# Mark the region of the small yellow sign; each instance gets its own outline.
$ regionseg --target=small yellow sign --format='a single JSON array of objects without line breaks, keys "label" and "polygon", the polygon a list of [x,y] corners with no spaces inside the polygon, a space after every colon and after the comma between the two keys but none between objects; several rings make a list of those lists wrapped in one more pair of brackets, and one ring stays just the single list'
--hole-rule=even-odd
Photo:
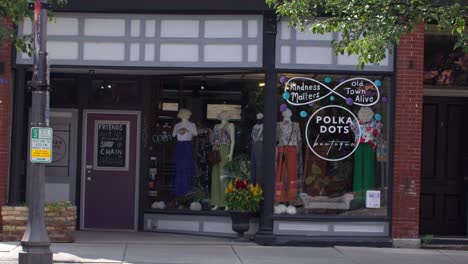
[{"label": "small yellow sign", "polygon": [[51,152],[50,150],[34,149],[33,149],[31,154],[34,159],[50,159],[51,157]]}]

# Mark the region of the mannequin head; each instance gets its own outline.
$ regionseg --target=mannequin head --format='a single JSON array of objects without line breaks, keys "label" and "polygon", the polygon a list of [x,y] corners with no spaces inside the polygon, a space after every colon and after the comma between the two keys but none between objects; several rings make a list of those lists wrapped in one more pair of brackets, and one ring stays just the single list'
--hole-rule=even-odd
[{"label": "mannequin head", "polygon": [[183,108],[179,110],[177,117],[181,119],[182,120],[188,120],[192,114],[190,110]]},{"label": "mannequin head", "polygon": [[263,117],[264,117],[262,113],[257,113],[256,117],[257,121],[258,125],[259,124],[263,123]]},{"label": "mannequin head", "polygon": [[374,113],[370,107],[361,107],[357,114],[358,118],[361,122],[366,123],[372,120],[374,116]]},{"label": "mannequin head", "polygon": [[283,120],[290,120],[292,115],[292,113],[290,109],[286,109],[286,110],[282,112]]},{"label": "mannequin head", "polygon": [[217,119],[221,121],[225,121],[226,122],[230,120],[231,118],[230,114],[226,111],[223,111],[219,113]]}]

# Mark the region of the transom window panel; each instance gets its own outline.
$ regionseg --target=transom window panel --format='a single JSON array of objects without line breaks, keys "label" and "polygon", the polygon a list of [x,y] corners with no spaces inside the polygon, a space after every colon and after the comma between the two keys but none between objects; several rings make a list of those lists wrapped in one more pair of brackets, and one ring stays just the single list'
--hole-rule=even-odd
[{"label": "transom window panel", "polygon": [[[151,15],[133,14],[97,14],[75,13],[55,13],[56,20],[49,22],[48,42],[53,51],[50,56],[52,65],[78,65],[164,67],[262,67],[263,27],[263,16],[259,15],[182,15],[160,14]],[[32,24],[30,20],[19,25],[19,37],[32,34]],[[32,59],[26,54],[21,54],[17,58],[17,64],[32,64]]]},{"label": "transom window panel", "polygon": [[[91,18],[84,20],[84,35],[86,36],[119,37],[125,36],[125,19],[97,19]],[[59,25],[56,26],[59,27]]]},{"label": "transom window panel", "polygon": [[198,20],[170,20],[166,19],[161,21],[161,37],[168,38],[174,37],[175,38],[198,38],[200,29],[199,28],[200,24]]},{"label": "transom window panel", "polygon": [[[308,26],[303,32],[299,29],[291,28],[287,19],[284,19],[278,22],[277,29],[278,29],[276,41],[276,67],[283,69],[301,69],[324,70],[357,70],[356,66],[358,62],[358,57],[354,55],[348,56],[347,54],[335,56],[332,47],[332,42],[340,39],[340,35],[338,32],[322,34],[313,34]],[[381,62],[377,64],[369,64],[365,66],[364,71],[393,72],[393,67],[394,55],[392,50],[388,50],[386,54],[386,58]]]},{"label": "transom window panel", "polygon": [[243,33],[242,26],[242,20],[209,20],[205,22],[205,38],[241,38]]},{"label": "transom window panel", "polygon": [[89,61],[101,61],[105,60],[110,61],[124,61],[125,51],[125,43],[97,42],[85,42],[84,45],[84,54],[83,59]]},{"label": "transom window panel", "polygon": [[208,62],[214,62],[218,61],[229,62],[236,62],[241,60],[242,58],[242,46],[240,45],[206,45],[205,48],[205,56],[204,60]]},{"label": "transom window panel", "polygon": [[174,62],[181,61],[179,62],[186,61],[190,61],[195,62],[199,60],[199,52],[198,45],[190,44],[161,44],[161,51],[160,60],[163,61]]},{"label": "transom window panel", "polygon": [[76,42],[54,41],[50,41],[48,44],[48,53],[50,58],[53,59],[67,59],[74,60],[78,58],[78,45]]},{"label": "transom window panel", "polygon": [[48,24],[48,35],[54,35],[58,36],[62,35],[67,36],[75,36],[79,35],[78,28],[78,19],[74,18],[56,18],[52,21],[53,22]]}]

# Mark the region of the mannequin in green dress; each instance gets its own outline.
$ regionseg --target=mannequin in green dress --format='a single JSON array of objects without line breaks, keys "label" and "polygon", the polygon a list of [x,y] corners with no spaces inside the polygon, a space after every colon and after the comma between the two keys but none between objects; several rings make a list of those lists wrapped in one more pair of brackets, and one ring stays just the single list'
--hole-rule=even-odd
[{"label": "mannequin in green dress", "polygon": [[375,188],[375,148],[381,131],[382,123],[374,119],[374,113],[370,107],[361,107],[357,115],[358,116],[361,133],[359,141],[360,143],[354,154],[354,169],[353,190],[356,194],[355,200],[359,202],[365,202],[365,193],[367,190],[371,190]]},{"label": "mannequin in green dress", "polygon": [[228,183],[228,176],[224,169],[226,162],[231,161],[233,157],[234,146],[235,142],[235,128],[234,124],[229,122],[230,116],[228,112],[222,111],[218,116],[218,118],[221,122],[214,127],[213,132],[213,142],[212,140],[213,149],[218,149],[220,153],[221,161],[212,167],[211,201],[213,206],[212,210],[215,210],[221,207],[225,207],[225,189]]}]

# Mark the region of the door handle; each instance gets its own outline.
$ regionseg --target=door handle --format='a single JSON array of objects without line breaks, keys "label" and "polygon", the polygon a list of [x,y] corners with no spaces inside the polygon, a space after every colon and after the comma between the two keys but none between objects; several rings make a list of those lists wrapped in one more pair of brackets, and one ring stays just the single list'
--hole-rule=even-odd
[{"label": "door handle", "polygon": [[93,169],[93,166],[91,165],[86,165],[86,167],[87,173],[91,173],[92,169]]}]

